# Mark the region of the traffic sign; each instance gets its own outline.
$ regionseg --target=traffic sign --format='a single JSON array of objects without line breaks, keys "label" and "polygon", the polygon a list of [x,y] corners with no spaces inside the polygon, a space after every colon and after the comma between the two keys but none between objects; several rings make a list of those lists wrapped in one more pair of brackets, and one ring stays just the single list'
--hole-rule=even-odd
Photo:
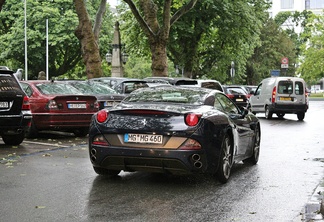
[{"label": "traffic sign", "polygon": [[281,64],[289,64],[289,61],[287,57],[283,57],[281,60]]},{"label": "traffic sign", "polygon": [[287,64],[281,64],[281,68],[289,68],[289,65]]},{"label": "traffic sign", "polygon": [[271,76],[279,76],[280,74],[280,70],[271,70],[270,72]]}]

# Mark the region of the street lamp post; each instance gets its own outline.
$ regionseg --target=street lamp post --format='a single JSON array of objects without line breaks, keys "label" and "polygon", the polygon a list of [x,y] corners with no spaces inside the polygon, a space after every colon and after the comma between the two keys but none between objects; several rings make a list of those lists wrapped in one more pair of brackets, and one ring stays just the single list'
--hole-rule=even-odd
[{"label": "street lamp post", "polygon": [[233,85],[234,83],[235,69],[235,64],[233,60],[231,63],[231,65],[230,74],[232,82]]},{"label": "street lamp post", "polygon": [[128,55],[124,52],[121,52],[125,49],[124,44],[121,44],[120,38],[119,23],[117,22],[116,21],[115,26],[114,37],[113,42],[111,45],[112,51],[107,53],[106,56],[106,61],[110,64],[112,65],[111,74],[112,77],[123,77],[123,64],[127,64],[126,63],[128,59]]}]

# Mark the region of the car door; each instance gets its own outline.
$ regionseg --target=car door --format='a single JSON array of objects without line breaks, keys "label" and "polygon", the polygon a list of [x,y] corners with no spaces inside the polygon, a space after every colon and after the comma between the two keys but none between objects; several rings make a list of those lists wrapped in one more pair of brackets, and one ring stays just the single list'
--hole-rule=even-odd
[{"label": "car door", "polygon": [[225,113],[227,114],[234,125],[233,130],[234,141],[235,151],[235,155],[242,156],[240,155],[245,155],[252,141],[253,133],[253,132],[250,126],[250,120],[248,117],[241,114],[241,111],[229,98],[222,94],[216,94],[215,97],[215,108],[219,109],[219,104],[221,105]]},{"label": "car door", "polygon": [[254,94],[250,97],[250,102],[249,100],[251,111],[254,112],[263,112],[264,110],[264,101],[261,94],[262,94],[261,90],[262,88],[262,84],[263,83],[259,84]]}]

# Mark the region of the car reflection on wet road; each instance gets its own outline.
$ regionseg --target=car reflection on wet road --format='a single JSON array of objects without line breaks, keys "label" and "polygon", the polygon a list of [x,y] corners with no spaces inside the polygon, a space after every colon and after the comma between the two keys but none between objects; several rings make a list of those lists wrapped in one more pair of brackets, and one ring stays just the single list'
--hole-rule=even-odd
[{"label": "car reflection on wet road", "polygon": [[266,121],[263,114],[258,114],[262,127],[260,160],[256,166],[248,167],[242,164],[235,165],[230,180],[224,185],[207,176],[175,176],[137,172],[121,172],[117,178],[106,178],[95,174],[92,169],[87,148],[87,137],[77,139],[72,136],[45,138],[35,141],[24,141],[22,145],[16,148],[8,147],[0,143],[0,157],[6,156],[8,151],[18,153],[21,149],[34,150],[25,155],[23,151],[14,161],[0,164],[0,209],[0,217],[2,221],[170,221],[257,221],[300,221],[300,214],[304,206],[324,176],[323,134],[324,126],[324,101],[310,101],[310,108],[306,114],[304,121],[297,121],[294,115],[287,115],[282,119],[275,118]]}]

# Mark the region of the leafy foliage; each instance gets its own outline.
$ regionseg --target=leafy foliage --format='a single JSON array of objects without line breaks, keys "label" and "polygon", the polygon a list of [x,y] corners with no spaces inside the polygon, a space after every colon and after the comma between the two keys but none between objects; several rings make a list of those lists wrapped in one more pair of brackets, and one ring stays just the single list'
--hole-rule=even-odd
[{"label": "leafy foliage", "polygon": [[298,70],[302,77],[307,81],[313,83],[324,77],[324,67],[323,63],[324,59],[324,34],[323,36],[324,28],[324,15],[316,15],[314,14],[309,18],[307,26],[311,32],[311,36],[308,42],[304,43],[301,52],[302,50],[301,64]]},{"label": "leafy foliage", "polygon": [[273,19],[269,19],[262,29],[260,37],[261,43],[258,47],[255,48],[253,56],[249,60],[247,66],[247,70],[249,78],[247,84],[258,84],[261,79],[269,77],[271,70],[280,70],[281,68],[281,59],[288,56],[290,65],[288,70],[281,70],[282,71],[281,75],[294,76],[295,72],[296,56],[295,50],[295,46],[293,42],[285,32],[275,23]]},{"label": "leafy foliage", "polygon": [[[261,0],[253,1],[244,0],[236,1],[206,0],[196,2],[196,6],[183,16],[175,23],[171,27],[167,46],[168,57],[174,64],[184,68],[186,76],[195,78],[199,77],[219,79],[222,83],[230,80],[229,75],[230,65],[231,61],[235,61],[237,77],[238,82],[245,78],[245,65],[247,60],[251,55],[255,46],[259,44],[259,35],[263,22],[267,16],[266,10],[269,6],[266,2]],[[147,39],[142,32],[125,5],[122,4],[119,10],[121,17],[124,22],[121,26],[123,42],[125,41],[131,56],[148,56],[150,48]],[[178,8],[181,4],[177,1],[173,1],[172,13],[175,13]],[[158,6],[162,8],[162,0]]]},{"label": "leafy foliage", "polygon": [[[78,39],[74,36],[74,31],[78,23],[78,19],[75,13],[72,1],[68,0],[51,0],[49,1],[27,1],[27,41],[28,71],[28,79],[32,79],[37,77],[39,71],[46,69],[46,19],[48,19],[48,50],[49,74],[50,78],[59,76],[64,74],[70,78],[82,78],[84,68],[81,60],[80,45]],[[0,63],[8,66],[12,69],[21,68],[25,67],[25,55],[24,51],[25,47],[24,12],[24,1],[19,1],[7,0],[0,14],[0,34],[1,32],[0,41]],[[100,42],[103,46],[102,51],[103,56],[107,52],[109,39],[112,35],[112,24],[111,14],[107,14],[103,27]],[[96,11],[95,7],[99,5],[99,0],[88,1],[89,12],[94,17]]]}]

